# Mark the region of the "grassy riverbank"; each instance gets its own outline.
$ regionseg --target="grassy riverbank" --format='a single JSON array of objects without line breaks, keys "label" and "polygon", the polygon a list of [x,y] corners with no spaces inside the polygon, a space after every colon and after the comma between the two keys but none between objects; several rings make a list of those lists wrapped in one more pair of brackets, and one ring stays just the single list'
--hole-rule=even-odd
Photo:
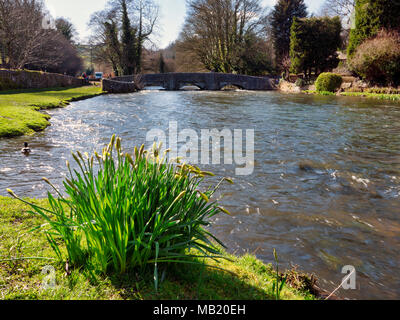
[{"label": "grassy riverbank", "polygon": [[362,97],[373,99],[385,100],[398,101],[400,102],[400,94],[383,94],[364,92],[345,92],[341,93],[341,96],[345,96]]},{"label": "grassy riverbank", "polygon": [[39,110],[47,109],[66,106],[71,102],[96,96],[101,94],[101,88],[93,86],[84,86],[86,87],[70,88],[36,89],[26,90],[5,91],[0,92],[0,137],[12,137],[30,134],[43,130],[50,125],[49,120],[49,116],[43,113],[39,112]]},{"label": "grassy riverbank", "polygon": [[[340,96],[353,97],[360,97],[372,99],[385,100],[396,101],[400,101],[400,94],[382,94],[366,92],[342,92],[341,91]],[[326,96],[332,96],[337,95],[336,93],[324,91],[322,92],[318,92],[314,90],[306,90],[301,92],[308,94],[314,94]]]},{"label": "grassy riverbank", "polygon": [[[5,197],[0,197],[0,299],[88,299],[92,300],[105,299],[133,299],[137,300],[166,299],[176,300],[180,299],[253,300],[274,299],[273,287],[274,273],[272,266],[264,264],[251,255],[246,255],[240,258],[232,255],[224,254],[230,261],[222,259],[219,264],[208,261],[207,263],[221,268],[226,271],[195,265],[171,265],[158,291],[155,292],[152,271],[145,275],[139,275],[104,277],[97,276],[92,281],[88,281],[88,276],[78,270],[72,270],[70,275],[66,275],[65,266],[52,259],[54,254],[46,239],[45,235],[37,231],[29,232],[32,228],[43,223],[41,218],[28,213],[28,207],[13,199]],[[294,287],[285,286],[282,293],[281,299],[299,300],[316,299],[305,288],[307,284],[301,275],[291,271],[288,280]],[[56,289],[42,290],[44,276],[41,271],[47,264],[55,267],[56,277]],[[47,200],[30,200],[41,205],[47,206]],[[50,260],[28,258],[45,258]]]}]

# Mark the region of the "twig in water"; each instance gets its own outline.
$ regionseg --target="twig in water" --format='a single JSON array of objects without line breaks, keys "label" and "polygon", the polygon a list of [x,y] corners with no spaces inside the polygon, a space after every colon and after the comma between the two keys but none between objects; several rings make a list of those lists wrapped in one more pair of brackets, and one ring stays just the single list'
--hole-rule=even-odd
[{"label": "twig in water", "polygon": [[344,279],[340,285],[324,300],[329,300],[343,285],[352,275],[355,271],[355,269],[353,269],[353,271],[346,277]]}]

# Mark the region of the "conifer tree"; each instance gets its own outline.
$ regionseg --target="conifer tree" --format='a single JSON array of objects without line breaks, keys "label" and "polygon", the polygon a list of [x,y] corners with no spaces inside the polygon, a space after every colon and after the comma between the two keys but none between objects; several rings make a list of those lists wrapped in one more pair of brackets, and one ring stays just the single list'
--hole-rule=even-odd
[{"label": "conifer tree", "polygon": [[164,67],[166,67],[164,59],[162,52],[160,55],[159,62],[159,73],[165,73],[166,68]]},{"label": "conifer tree", "polygon": [[307,8],[303,0],[279,0],[275,6],[272,12],[271,19],[272,33],[278,65],[280,64],[283,59],[289,55],[290,47],[290,35],[291,27],[293,22],[293,18],[303,18],[308,16]]},{"label": "conifer tree", "polygon": [[339,61],[337,58],[337,51],[341,44],[341,36],[342,25],[339,17],[312,18],[304,19],[295,18],[292,25],[291,32],[291,48],[290,52],[291,64],[291,71],[295,73],[304,73],[307,78],[311,77],[313,73],[317,75],[324,71],[332,69],[336,67]]},{"label": "conifer tree", "polygon": [[121,40],[122,46],[122,60],[121,58],[122,71],[124,75],[131,75],[135,73],[135,66],[136,62],[135,60],[136,56],[135,39],[135,30],[131,27],[131,23],[129,17],[126,0],[121,0],[122,16],[122,36]]}]

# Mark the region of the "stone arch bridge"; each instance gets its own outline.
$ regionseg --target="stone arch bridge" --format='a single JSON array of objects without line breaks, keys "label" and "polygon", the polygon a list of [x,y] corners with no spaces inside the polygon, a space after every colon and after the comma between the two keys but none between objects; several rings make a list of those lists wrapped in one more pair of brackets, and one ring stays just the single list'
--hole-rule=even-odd
[{"label": "stone arch bridge", "polygon": [[[185,86],[196,86],[202,90],[220,90],[229,85],[235,86],[245,90],[271,90],[275,89],[275,79],[267,77],[258,77],[242,75],[217,73],[165,73],[163,74],[145,74],[140,76],[141,85],[146,87],[155,86],[163,87],[166,90],[179,90]],[[122,77],[117,77],[112,79],[112,81],[128,83],[134,82],[135,76],[124,76]]]}]

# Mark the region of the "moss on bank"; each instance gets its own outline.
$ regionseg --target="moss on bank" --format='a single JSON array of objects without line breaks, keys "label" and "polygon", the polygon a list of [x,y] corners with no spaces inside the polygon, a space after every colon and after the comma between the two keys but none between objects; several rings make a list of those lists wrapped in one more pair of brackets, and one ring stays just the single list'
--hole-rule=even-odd
[{"label": "moss on bank", "polygon": [[30,134],[43,130],[50,125],[49,120],[49,116],[43,113],[39,112],[39,110],[47,109],[66,106],[71,102],[96,96],[102,94],[101,88],[93,86],[84,86],[86,87],[70,88],[38,89],[7,91],[0,92],[0,137],[12,137]]},{"label": "moss on bank", "polygon": [[383,94],[364,92],[344,92],[340,94],[343,96],[348,96],[363,97],[376,99],[383,100],[400,101],[400,94]]},{"label": "moss on bank", "polygon": [[[217,266],[223,270],[203,266],[191,265],[183,265],[171,266],[165,274],[165,279],[160,285],[159,291],[155,293],[152,271],[145,275],[133,274],[124,276],[104,277],[97,276],[90,281],[88,275],[78,270],[71,270],[71,274],[67,275],[63,264],[51,259],[55,256],[43,233],[37,231],[29,232],[32,228],[44,222],[40,217],[28,213],[28,207],[17,200],[5,197],[0,197],[0,299],[75,299],[84,300],[119,299],[150,300],[154,299],[169,300],[207,299],[214,300],[260,300],[275,299],[272,291],[274,275],[272,266],[264,264],[251,255],[240,257],[224,254],[229,260],[222,260],[218,263],[207,261],[210,265]],[[300,300],[315,299],[308,290],[303,288],[304,283],[298,283],[296,289],[285,285],[281,299]],[[42,275],[43,266],[52,265],[56,272],[56,289],[43,290],[42,285],[45,275]],[[48,200],[30,200],[45,206]],[[27,259],[25,258],[44,258],[48,259]]]},{"label": "moss on bank", "polygon": [[[338,95],[342,96],[351,97],[360,97],[372,99],[387,100],[396,101],[400,101],[400,94],[383,94],[367,92],[342,92]],[[307,94],[315,94],[319,95],[330,96],[337,95],[337,94],[330,92],[325,91],[319,92],[315,90],[305,90],[301,92]]]},{"label": "moss on bank", "polygon": [[301,92],[303,93],[310,94],[314,94],[326,96],[332,96],[336,95],[335,93],[327,91],[319,91],[319,92],[315,90],[305,90]]}]

